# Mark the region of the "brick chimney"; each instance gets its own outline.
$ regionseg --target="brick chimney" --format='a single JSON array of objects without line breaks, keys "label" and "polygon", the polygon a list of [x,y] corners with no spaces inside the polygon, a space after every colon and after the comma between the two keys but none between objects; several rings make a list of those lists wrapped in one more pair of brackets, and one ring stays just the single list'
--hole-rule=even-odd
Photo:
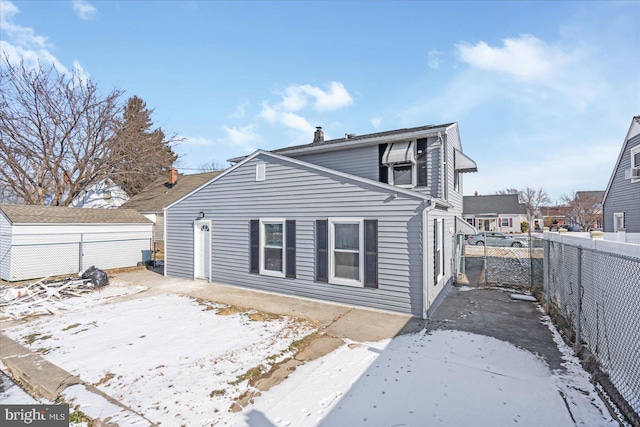
[{"label": "brick chimney", "polygon": [[176,184],[178,179],[178,170],[174,168],[172,168],[169,171],[168,185],[172,186]]},{"label": "brick chimney", "polygon": [[324,142],[324,133],[321,126],[317,126],[314,134],[314,138],[313,143],[320,143]]}]

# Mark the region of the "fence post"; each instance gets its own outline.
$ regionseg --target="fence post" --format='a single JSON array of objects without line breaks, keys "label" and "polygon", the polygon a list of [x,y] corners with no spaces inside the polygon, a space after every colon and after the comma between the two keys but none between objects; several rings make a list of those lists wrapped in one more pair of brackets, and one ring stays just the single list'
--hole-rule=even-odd
[{"label": "fence post", "polygon": [[83,233],[80,234],[79,251],[79,270],[80,272],[84,271],[83,264],[84,251],[83,244]]},{"label": "fence post", "polygon": [[484,269],[484,284],[488,285],[489,282],[488,277],[488,270],[487,249],[487,245],[486,238],[485,236],[485,241],[483,247],[484,255],[483,259]]},{"label": "fence post", "polygon": [[551,275],[550,252],[550,241],[546,239],[544,241],[544,266],[546,266],[546,291],[545,295],[546,305],[546,310],[549,315],[551,308]]},{"label": "fence post", "polygon": [[577,290],[576,313],[576,335],[574,345],[574,349],[576,350],[579,348],[581,340],[581,305],[582,283],[582,256],[583,250],[582,246],[578,246],[577,273]]}]

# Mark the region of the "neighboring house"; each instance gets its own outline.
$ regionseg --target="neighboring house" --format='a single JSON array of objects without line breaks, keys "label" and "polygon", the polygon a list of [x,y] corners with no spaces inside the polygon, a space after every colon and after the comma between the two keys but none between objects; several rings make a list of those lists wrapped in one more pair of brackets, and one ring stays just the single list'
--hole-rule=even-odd
[{"label": "neighboring house", "polygon": [[562,206],[559,205],[555,206],[545,206],[540,208],[541,213],[544,221],[544,226],[552,229],[556,229],[563,225],[567,225],[572,224],[570,208],[567,206]]},{"label": "neighboring house", "polygon": [[162,254],[164,250],[164,216],[163,209],[172,203],[194,190],[220,173],[220,171],[209,172],[189,175],[179,174],[177,170],[172,168],[168,172],[168,177],[159,178],[139,193],[134,196],[121,206],[121,208],[128,209],[133,209],[150,219],[154,224],[153,234],[154,248],[154,252]]},{"label": "neighboring house", "polygon": [[640,233],[640,116],[635,116],[624,141],[604,196],[603,209],[604,232],[612,232],[622,230],[633,233]]},{"label": "neighboring house", "polygon": [[517,194],[502,194],[500,195],[483,195],[465,196],[463,200],[463,218],[470,224],[475,227],[480,231],[498,231],[504,233],[521,233],[521,222],[527,222],[529,221],[525,205],[519,203]]},{"label": "neighboring house", "polygon": [[24,280],[56,275],[76,274],[94,265],[101,269],[109,269],[135,266],[151,257],[152,222],[133,210],[119,209],[81,209],[77,208],[33,205],[0,205],[0,279],[9,281]]},{"label": "neighboring house", "polygon": [[426,317],[454,279],[462,245],[462,233],[472,234],[476,231],[462,220],[462,172],[476,172],[476,163],[462,153],[457,123],[438,126],[428,126],[325,141],[320,127],[312,143],[268,152],[260,150],[245,158],[232,159],[235,165],[167,207],[165,214],[166,229],[165,274],[323,300],[395,311]]},{"label": "neighboring house", "polygon": [[129,197],[127,193],[110,179],[108,178],[91,184],[82,191],[71,201],[70,206],[80,208],[117,208],[127,201]]}]

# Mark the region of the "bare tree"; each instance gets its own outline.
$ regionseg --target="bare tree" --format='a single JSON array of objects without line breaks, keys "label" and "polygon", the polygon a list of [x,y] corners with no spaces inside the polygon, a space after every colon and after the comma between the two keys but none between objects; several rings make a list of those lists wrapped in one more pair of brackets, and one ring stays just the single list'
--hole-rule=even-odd
[{"label": "bare tree", "polygon": [[585,193],[574,192],[570,195],[564,194],[561,198],[562,202],[569,208],[569,215],[573,220],[585,230],[590,230],[602,215],[602,198],[597,195]]},{"label": "bare tree", "polygon": [[536,189],[528,186],[518,192],[519,198],[519,202],[525,205],[530,215],[535,215],[539,210],[541,206],[550,204],[551,200],[546,191],[542,188]]},{"label": "bare tree", "polygon": [[206,163],[202,163],[199,167],[198,169],[202,172],[211,172],[224,170],[229,167],[222,162],[221,162],[214,159]]},{"label": "bare tree", "polygon": [[495,195],[519,194],[521,192],[517,189],[515,188],[507,188],[505,189],[496,191]]},{"label": "bare tree", "polygon": [[41,64],[32,69],[23,61],[19,64],[12,64],[6,56],[0,59],[0,184],[8,187],[17,198],[27,204],[68,205],[77,194],[97,178],[107,176],[109,171],[110,141],[118,125],[117,116],[121,110],[117,103],[122,92],[116,88],[103,96],[93,81],[84,78],[75,70],[70,74],[61,73],[52,65],[46,68]]}]

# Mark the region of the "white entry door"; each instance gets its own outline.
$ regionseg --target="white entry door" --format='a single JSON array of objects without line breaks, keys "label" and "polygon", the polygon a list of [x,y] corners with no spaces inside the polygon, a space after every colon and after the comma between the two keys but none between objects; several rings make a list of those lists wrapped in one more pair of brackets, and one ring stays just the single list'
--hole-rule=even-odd
[{"label": "white entry door", "polygon": [[210,273],[211,252],[210,248],[211,244],[211,222],[208,220],[194,222],[194,276],[198,279],[209,279]]}]

